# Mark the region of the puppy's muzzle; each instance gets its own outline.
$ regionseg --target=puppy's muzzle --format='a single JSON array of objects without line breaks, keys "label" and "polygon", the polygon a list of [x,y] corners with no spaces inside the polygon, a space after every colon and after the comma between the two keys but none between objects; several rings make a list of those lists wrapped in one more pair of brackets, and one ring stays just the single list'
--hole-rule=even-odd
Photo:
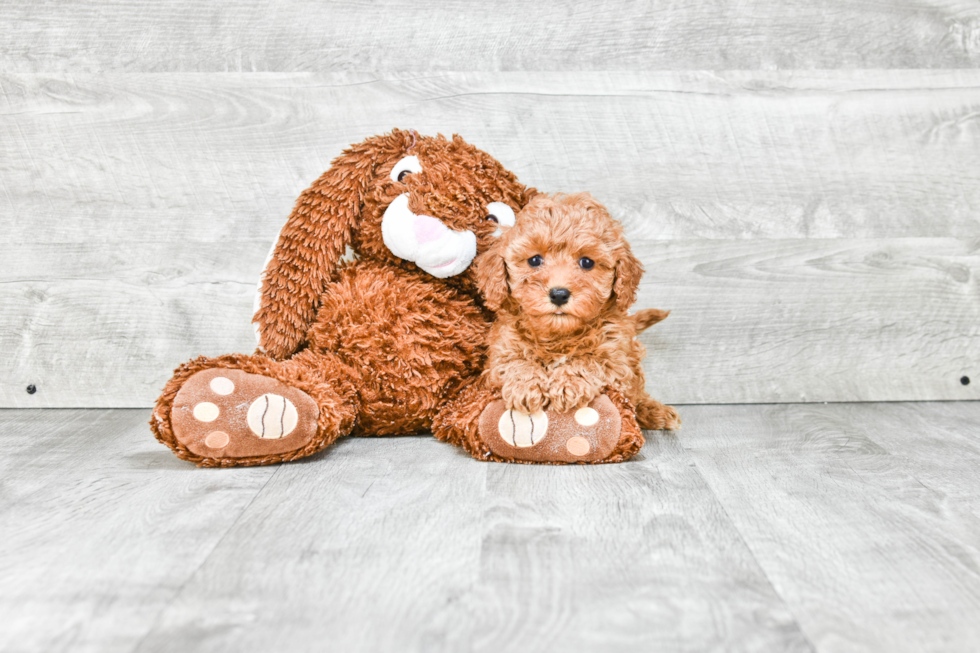
[{"label": "puppy's muzzle", "polygon": [[552,288],[549,292],[549,298],[552,303],[557,306],[562,306],[568,302],[571,296],[571,292],[565,288]]}]

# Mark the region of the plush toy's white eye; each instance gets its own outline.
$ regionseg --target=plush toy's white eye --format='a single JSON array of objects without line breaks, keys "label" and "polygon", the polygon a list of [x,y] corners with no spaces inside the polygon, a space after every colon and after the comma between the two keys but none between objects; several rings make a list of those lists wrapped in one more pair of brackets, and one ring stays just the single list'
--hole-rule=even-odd
[{"label": "plush toy's white eye", "polygon": [[391,172],[390,176],[393,181],[402,182],[407,175],[423,171],[421,165],[417,157],[413,155],[402,158],[394,167]]},{"label": "plush toy's white eye", "polygon": [[491,202],[487,207],[488,214],[486,219],[495,222],[504,227],[511,227],[515,225],[515,214],[512,208],[506,204],[501,202]]}]

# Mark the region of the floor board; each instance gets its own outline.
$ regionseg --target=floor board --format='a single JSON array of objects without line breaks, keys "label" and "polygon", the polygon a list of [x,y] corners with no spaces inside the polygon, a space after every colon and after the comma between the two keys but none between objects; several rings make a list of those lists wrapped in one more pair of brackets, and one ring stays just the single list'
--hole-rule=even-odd
[{"label": "floor board", "polygon": [[202,563],[268,480],[283,470],[279,468],[234,469],[205,474],[170,455],[149,433],[146,410],[5,410],[0,412],[0,531],[0,651],[89,651],[102,653],[130,651]]},{"label": "floor board", "polygon": [[480,531],[488,466],[477,463],[454,449],[429,437],[343,440],[317,459],[283,467],[167,610],[137,651],[307,651],[318,641],[337,651],[432,651],[426,626],[476,580],[481,546]]},{"label": "floor board", "polygon": [[788,608],[774,590],[680,443],[682,439],[651,433],[641,456],[624,465],[532,468],[513,465],[492,465],[488,473],[479,576],[475,584],[432,627],[448,633],[444,651],[742,651],[807,651],[811,650]]},{"label": "floor board", "polygon": [[853,404],[773,406],[711,406],[688,411],[688,430],[684,441],[698,467],[811,642],[820,651],[975,651],[980,645],[980,495],[980,402],[919,404]]},{"label": "floor board", "polygon": [[805,405],[685,406],[685,426],[675,437],[653,433],[639,457],[624,465],[562,468],[482,464],[431,438],[348,439],[307,461],[270,468],[200,470],[178,460],[149,436],[145,410],[0,410],[0,518],[4,527],[0,545],[0,651],[224,651],[281,650],[408,651],[663,650],[970,651],[980,640],[974,615],[980,611],[980,460],[980,402]]}]

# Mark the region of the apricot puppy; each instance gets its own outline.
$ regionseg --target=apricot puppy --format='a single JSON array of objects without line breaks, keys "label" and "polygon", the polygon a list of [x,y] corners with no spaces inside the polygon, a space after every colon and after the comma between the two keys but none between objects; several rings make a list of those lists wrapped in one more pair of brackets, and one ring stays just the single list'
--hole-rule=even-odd
[{"label": "apricot puppy", "polygon": [[665,318],[669,313],[649,308],[629,317],[627,310],[634,303],[643,268],[624,239],[621,225],[588,193],[570,194],[538,195],[520,212],[515,225],[475,262],[477,281],[488,307],[499,315],[490,332],[486,376],[491,386],[500,390],[507,408],[530,414],[546,409],[563,412],[585,406],[608,385],[620,390],[635,405],[639,424],[644,429],[675,429],[681,422],[675,410],[652,399],[645,391],[645,379],[640,363],[646,348],[634,338],[639,332]]}]

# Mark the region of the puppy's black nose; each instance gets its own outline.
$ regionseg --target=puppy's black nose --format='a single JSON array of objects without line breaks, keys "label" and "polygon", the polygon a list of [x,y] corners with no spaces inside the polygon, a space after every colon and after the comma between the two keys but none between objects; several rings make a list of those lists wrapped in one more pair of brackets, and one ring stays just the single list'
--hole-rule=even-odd
[{"label": "puppy's black nose", "polygon": [[568,289],[562,288],[552,288],[549,292],[550,301],[557,306],[561,306],[567,303],[572,293]]}]

